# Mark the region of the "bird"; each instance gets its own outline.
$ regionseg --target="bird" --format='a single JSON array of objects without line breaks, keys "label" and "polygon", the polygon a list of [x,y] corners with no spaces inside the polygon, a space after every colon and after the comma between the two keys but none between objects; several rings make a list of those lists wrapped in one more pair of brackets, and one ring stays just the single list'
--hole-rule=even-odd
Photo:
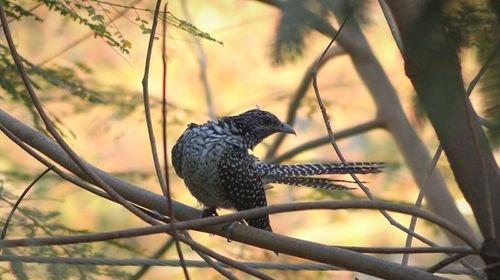
[{"label": "bird", "polygon": [[[291,125],[281,121],[270,112],[259,109],[252,109],[238,115],[221,117],[203,124],[190,123],[172,148],[172,163],[176,173],[184,182],[191,194],[205,207],[202,212],[201,217],[216,216],[218,208],[233,209],[239,211],[267,206],[265,186],[271,183],[278,183],[296,186],[301,186],[332,190],[346,190],[350,188],[337,184],[336,180],[312,176],[327,174],[355,174],[380,173],[384,164],[380,162],[348,162],[283,165],[263,162],[249,152],[267,137],[276,133],[297,134]],[[245,219],[249,226],[272,232],[268,215]]]}]

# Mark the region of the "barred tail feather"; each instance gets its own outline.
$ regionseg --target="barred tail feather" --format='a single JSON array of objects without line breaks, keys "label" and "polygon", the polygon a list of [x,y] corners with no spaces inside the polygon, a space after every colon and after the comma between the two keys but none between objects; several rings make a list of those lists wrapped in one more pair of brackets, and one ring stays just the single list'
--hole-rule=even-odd
[{"label": "barred tail feather", "polygon": [[347,162],[345,163],[334,163],[312,164],[286,165],[268,164],[261,164],[262,171],[268,176],[306,176],[311,175],[334,174],[358,174],[381,173],[385,163],[379,162]]},{"label": "barred tail feather", "polygon": [[[332,190],[351,190],[355,188],[350,188],[336,183],[337,180],[327,178],[303,177],[272,177],[270,178],[266,178],[266,183],[279,183],[296,186],[307,187],[319,189]],[[348,182],[350,181],[345,181]]]}]

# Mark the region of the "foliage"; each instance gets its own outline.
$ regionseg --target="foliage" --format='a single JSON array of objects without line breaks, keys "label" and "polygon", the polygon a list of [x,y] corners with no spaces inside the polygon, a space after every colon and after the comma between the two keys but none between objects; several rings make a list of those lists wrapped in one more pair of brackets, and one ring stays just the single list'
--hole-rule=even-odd
[{"label": "foliage", "polygon": [[458,43],[462,46],[470,47],[479,45],[487,37],[492,38],[496,24],[496,17],[489,5],[489,1],[485,0],[466,1],[464,0],[447,1],[443,7],[444,22],[448,30],[448,33],[453,36]]},{"label": "foliage", "polygon": [[[49,66],[35,64],[27,59],[23,58],[27,73],[30,77],[34,87],[44,94],[41,97],[45,102],[67,100],[74,98],[84,102],[73,102],[75,113],[88,111],[89,106],[102,105],[114,107],[115,117],[123,118],[131,114],[141,102],[141,94],[117,86],[106,90],[94,85],[89,77],[94,72],[83,61],[75,61],[69,66],[58,65],[53,63]],[[125,38],[116,25],[112,24],[111,13],[113,8],[118,14],[130,10],[140,11],[152,14],[152,10],[117,4],[109,2],[95,0],[91,1],[69,1],[41,0],[31,9],[24,8],[25,4],[20,4],[15,1],[0,0],[4,4],[9,21],[18,20],[25,18],[33,18],[39,22],[43,22],[43,18],[35,14],[35,9],[44,6],[62,16],[88,28],[93,32],[95,37],[102,39],[109,45],[124,54],[128,54],[133,44]],[[7,46],[0,43],[0,86],[3,90],[0,94],[0,100],[5,100],[23,105],[32,115],[34,124],[40,131],[44,130],[30,101],[25,93],[24,84],[19,76]],[[208,40],[222,44],[207,33],[200,30],[195,26],[179,18],[167,11],[167,23],[188,33]],[[137,12],[136,25],[149,35],[149,23]],[[62,133],[64,125],[60,124],[58,128]],[[51,116],[57,121],[56,116]],[[123,11],[115,10],[118,8]]]},{"label": "foliage", "polygon": [[194,36],[198,37],[223,45],[223,43],[215,38],[211,37],[211,35],[206,32],[199,30],[197,27],[190,23],[184,20],[182,20],[178,18],[173,14],[171,12],[167,11],[167,23],[168,23],[175,27],[187,32],[188,33]]},{"label": "foliage", "polygon": [[[56,212],[43,212],[35,208],[29,207],[19,207],[15,213],[9,227],[7,236],[20,234],[26,237],[57,236],[65,236],[85,233],[86,231],[72,229],[56,221],[60,213]],[[42,270],[44,275],[49,279],[68,279],[73,278],[98,279],[104,275],[116,279],[127,279],[131,276],[117,268],[109,267],[85,265],[79,266],[74,265],[50,264],[41,266],[37,264],[19,263],[11,263],[11,267],[15,272],[17,276],[24,275],[26,279],[34,279]],[[6,254],[34,256],[54,256],[85,257],[112,257],[111,252],[115,252],[119,250],[121,254],[131,253],[135,255],[140,254],[136,244],[128,244],[114,240],[109,242],[103,242],[98,246],[94,246],[87,244],[76,244],[60,246],[33,246],[8,250],[1,253]],[[2,215],[0,224],[4,224],[6,216],[14,204],[15,196],[4,188],[0,188],[0,207]],[[108,252],[109,255],[94,252]]]},{"label": "foliage", "polygon": [[[140,101],[140,94],[127,94],[127,89],[115,87],[111,90],[95,90],[96,86],[86,79],[87,74],[93,73],[84,63],[76,62],[69,67],[57,65],[37,65],[25,60],[29,76],[40,91],[44,102],[49,101],[70,103],[76,112],[88,110],[90,106],[101,105],[117,105],[119,115],[125,115],[134,110]],[[281,2],[300,4],[302,10],[293,10],[298,6],[290,7],[283,12],[280,24],[277,36],[281,38],[276,53],[279,63],[300,57],[309,43],[305,38],[312,29],[312,20],[302,12],[306,10],[312,14],[326,20],[329,9],[325,9],[327,0],[303,1],[290,0]],[[135,22],[144,33],[150,33],[148,22],[138,12],[147,12],[150,16],[151,10],[100,1],[92,0],[80,2],[60,2],[72,7],[71,11],[54,8],[52,10],[90,28],[98,38],[104,39],[112,46],[125,53],[120,47],[108,42],[106,35],[110,35],[117,42],[121,44],[124,36],[107,22],[102,22],[107,32],[100,30],[103,34],[99,35],[94,29],[104,17],[109,17],[106,8],[133,9],[137,14]],[[24,236],[65,235],[73,235],[81,232],[57,223],[59,212],[43,212],[36,208],[26,207],[30,201],[26,201],[16,214],[9,238],[17,233]],[[121,252],[135,256],[142,253],[134,244],[113,241],[98,245],[80,245],[35,247],[16,249],[9,253],[22,255],[69,256],[73,257],[84,256],[106,257],[117,255],[109,252]],[[18,279],[34,278],[35,271],[43,269],[44,278],[58,279],[63,278],[80,278],[91,279],[104,277],[115,278],[129,278],[120,271],[96,266],[71,266],[54,264],[38,266],[20,263],[14,263],[10,266],[16,271]],[[23,87],[17,75],[6,47],[1,45],[2,52],[0,70],[5,76],[0,75],[0,83],[7,92],[4,97],[16,102],[21,102],[31,109],[30,101],[24,99]],[[208,40],[220,43],[192,25],[169,13],[164,15],[171,25]],[[341,199],[346,198],[355,199],[360,198],[359,192],[311,192],[312,199]],[[0,209],[7,213],[16,197],[4,191],[0,193]],[[313,101],[306,98],[301,108],[306,108],[308,117],[318,109]],[[27,179],[32,176],[21,171],[11,173],[12,177]],[[81,13],[87,22],[81,22],[79,16],[71,16],[70,12]],[[245,250],[249,258],[255,258],[252,250]],[[17,13],[29,17],[37,17],[27,12]],[[0,266],[0,275],[9,271]],[[284,277],[294,277],[294,273],[283,274]],[[131,48],[131,44],[122,44],[127,49]],[[57,116],[51,116],[52,120],[58,121]],[[181,118],[174,113],[174,120]],[[73,104],[74,98],[81,102]],[[274,255],[265,259],[274,260]],[[199,111],[190,115],[200,115]],[[105,253],[95,254],[94,251]],[[169,111],[169,118],[173,114]]]},{"label": "foliage", "polygon": [[[500,30],[497,17],[492,9],[490,5],[491,1],[481,0],[472,1],[458,0],[446,2],[443,8],[445,23],[449,32],[461,46],[468,47],[473,47],[477,49],[479,65],[483,65],[491,54],[500,40]],[[487,71],[482,78],[480,82],[482,91],[478,92],[482,95],[484,117],[492,123],[488,130],[491,142],[494,147],[500,147],[500,54],[497,54],[494,58]]]},{"label": "foliage", "polygon": [[[31,79],[33,86],[38,90],[44,93],[41,97],[45,102],[68,100],[75,97],[84,103],[73,102],[75,112],[84,111],[78,108],[82,106],[87,110],[90,105],[101,105],[112,106],[118,108],[117,112],[122,112],[122,116],[125,116],[132,112],[141,101],[133,98],[134,94],[126,91],[119,91],[119,94],[112,91],[96,90],[88,87],[89,82],[84,79],[85,75],[92,73],[82,62],[75,62],[72,67],[67,67],[58,65],[48,66],[38,66],[23,58],[23,60],[26,70]],[[25,92],[25,87],[20,77],[17,73],[16,67],[11,57],[7,46],[0,44],[0,87],[5,90],[0,92],[0,98],[18,104],[22,104],[31,113],[35,127],[40,130],[44,131],[37,114],[34,109],[28,96]],[[56,124],[59,131],[63,132],[64,124],[61,124],[57,117],[52,115],[53,120]]]},{"label": "foliage", "polygon": [[310,18],[302,11],[307,7],[303,6],[311,1],[292,0],[285,3],[282,12],[282,14],[278,24],[274,42],[272,56],[275,63],[280,64],[288,61],[292,61],[296,58],[302,56],[305,45],[305,36],[311,31],[310,24]]},{"label": "foliage", "polygon": [[[272,57],[273,62],[279,65],[284,63],[293,61],[302,56],[304,51],[307,46],[305,43],[306,38],[314,28],[312,24],[317,23],[315,17],[319,17],[328,22],[328,17],[333,9],[332,1],[320,0],[291,0],[282,3],[283,7],[281,16],[278,23],[273,44]],[[370,1],[354,1],[349,8],[353,10],[354,17],[361,23],[365,24],[369,23],[368,9],[367,7]]]},{"label": "foliage", "polygon": [[[12,1],[0,0],[4,6],[7,17],[12,19],[13,20],[19,20],[24,17],[32,17],[36,20],[41,21],[43,20],[32,12],[33,8],[29,10],[26,9],[22,6]],[[36,6],[35,7],[41,6],[40,5],[40,4]]]},{"label": "foliage", "polygon": [[[184,20],[180,19],[173,14],[169,11],[168,10],[166,14],[160,13],[160,19],[166,19],[168,24],[174,27],[184,31],[188,33],[193,36],[195,36],[214,42],[218,43],[222,45],[223,43],[217,40],[207,33],[202,31],[192,24]],[[134,9],[136,12],[141,11],[151,13],[155,12],[150,9],[146,9],[133,6],[129,6],[115,3],[97,0],[91,0],[91,2],[94,2],[100,5],[104,5],[112,7],[117,7],[127,9]],[[151,30],[147,25],[149,24],[147,20],[143,19],[137,12],[137,16],[134,20],[139,23],[139,27],[142,29],[144,34],[149,34]]]},{"label": "foliage", "polygon": [[[497,54],[493,60],[488,70],[485,74],[481,83],[481,91],[483,94],[483,110],[485,118],[492,122],[492,127],[489,127],[488,132],[492,145],[496,148],[500,147],[500,55],[497,50]],[[480,47],[479,60],[484,62],[491,53],[495,47],[490,42],[486,42]]]}]

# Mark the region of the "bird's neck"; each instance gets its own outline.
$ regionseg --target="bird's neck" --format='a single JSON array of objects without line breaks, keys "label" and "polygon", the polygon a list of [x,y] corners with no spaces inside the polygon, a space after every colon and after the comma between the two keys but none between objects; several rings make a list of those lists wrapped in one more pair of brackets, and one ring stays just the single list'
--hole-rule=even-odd
[{"label": "bird's neck", "polygon": [[217,133],[223,135],[229,136],[234,139],[238,139],[238,146],[246,150],[250,149],[251,151],[258,144],[263,140],[258,138],[257,138],[249,132],[241,128],[241,125],[231,118],[225,117],[226,118],[221,118],[214,122],[209,122],[209,123]]}]

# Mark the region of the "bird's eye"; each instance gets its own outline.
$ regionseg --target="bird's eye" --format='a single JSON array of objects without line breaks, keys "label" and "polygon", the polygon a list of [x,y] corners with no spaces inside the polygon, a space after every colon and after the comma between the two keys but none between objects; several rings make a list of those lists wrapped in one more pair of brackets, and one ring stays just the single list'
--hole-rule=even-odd
[{"label": "bird's eye", "polygon": [[267,126],[271,126],[273,123],[273,119],[269,117],[264,117],[261,122],[263,124],[261,125]]}]

